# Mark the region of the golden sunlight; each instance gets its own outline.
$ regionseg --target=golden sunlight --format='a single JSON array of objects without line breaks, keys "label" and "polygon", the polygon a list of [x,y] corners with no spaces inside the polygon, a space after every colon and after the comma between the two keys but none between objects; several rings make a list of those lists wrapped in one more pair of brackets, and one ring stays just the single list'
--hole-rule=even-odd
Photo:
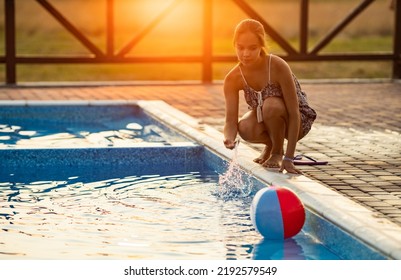
[{"label": "golden sunlight", "polygon": [[203,9],[202,5],[203,1],[199,0],[139,0],[135,1],[129,0],[120,0],[115,2],[116,6],[115,16],[118,45],[124,45],[134,38],[141,38],[135,46],[133,51],[137,54],[159,53],[180,54],[189,49],[193,51],[201,48],[202,30],[202,13]]},{"label": "golden sunlight", "polygon": [[139,0],[135,1],[129,0],[116,1],[116,5],[120,6],[118,17],[125,21],[136,21],[137,24],[140,23],[145,26],[155,21],[160,21],[157,28],[168,29],[173,29],[182,27],[188,24],[192,25],[191,22],[198,21],[202,18],[198,18],[202,13],[202,1],[186,0]]}]

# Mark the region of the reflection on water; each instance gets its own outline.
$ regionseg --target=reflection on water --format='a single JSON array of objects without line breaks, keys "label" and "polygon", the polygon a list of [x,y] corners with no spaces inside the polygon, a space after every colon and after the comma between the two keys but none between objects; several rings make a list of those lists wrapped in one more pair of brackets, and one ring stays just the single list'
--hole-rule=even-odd
[{"label": "reflection on water", "polygon": [[0,189],[2,194],[0,202],[2,241],[0,248],[3,258],[15,256],[30,258],[133,258],[156,259],[187,258],[220,258],[225,256],[225,246],[222,240],[241,240],[235,233],[240,232],[242,236],[251,231],[250,224],[246,218],[237,229],[235,219],[244,219],[246,213],[241,200],[225,204],[211,193],[216,187],[216,175],[210,174],[189,173],[169,176],[149,175],[104,178],[96,181],[72,174],[66,174],[58,180],[45,180],[26,182],[18,182],[17,176],[10,176],[7,183],[0,183]]},{"label": "reflection on water", "polygon": [[127,123],[125,127],[112,129],[98,125],[93,125],[84,127],[69,125],[64,127],[60,126],[51,128],[48,124],[45,128],[37,125],[34,127],[28,125],[24,127],[13,125],[0,125],[0,147],[11,147],[15,146],[22,147],[61,147],[65,146],[86,147],[95,146],[99,147],[116,146],[130,146],[149,142],[154,143],[167,143],[173,141],[183,141],[183,138],[170,135],[158,126],[152,124],[143,126],[137,123]]},{"label": "reflection on water", "polygon": [[135,106],[13,106],[0,108],[0,148],[16,147],[61,147],[65,146],[84,147],[133,146],[145,143],[159,143],[182,142],[187,141],[184,137],[156,122]]},{"label": "reflection on water", "polygon": [[262,241],[260,235],[254,231],[249,215],[250,196],[231,200],[223,199],[215,194],[218,184],[218,174],[191,172],[172,175],[147,174],[139,176],[130,176],[128,170],[98,170],[96,174],[82,170],[44,170],[32,180],[17,173],[0,174],[0,226],[2,234],[0,245],[0,258],[57,259],[98,259],[103,258],[126,259],[276,259],[302,257],[309,259],[318,258],[313,254],[320,253],[319,258],[335,258],[320,245],[301,233],[296,239],[282,242]]},{"label": "reflection on water", "polygon": [[255,245],[252,254],[252,258],[256,260],[325,260],[325,259],[329,260],[338,259],[337,256],[329,251],[320,243],[307,234],[302,233],[291,238],[283,240],[270,240],[262,239],[259,243]]}]

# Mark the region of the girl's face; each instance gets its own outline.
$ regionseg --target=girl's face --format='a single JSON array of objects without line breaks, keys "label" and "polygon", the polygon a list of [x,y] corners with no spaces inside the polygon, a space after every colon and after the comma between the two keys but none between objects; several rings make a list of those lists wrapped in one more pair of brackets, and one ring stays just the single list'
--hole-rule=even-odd
[{"label": "girl's face", "polygon": [[246,66],[255,63],[260,57],[262,47],[259,42],[258,38],[254,33],[250,32],[246,32],[239,35],[236,42],[235,43],[235,47],[237,56],[240,63]]}]

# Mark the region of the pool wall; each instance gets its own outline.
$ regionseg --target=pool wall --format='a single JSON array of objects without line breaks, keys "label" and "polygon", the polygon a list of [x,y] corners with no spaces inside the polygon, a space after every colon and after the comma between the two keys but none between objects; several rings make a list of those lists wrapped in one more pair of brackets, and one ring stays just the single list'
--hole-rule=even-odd
[{"label": "pool wall", "polygon": [[160,164],[168,166],[185,166],[188,168],[199,165],[199,163],[190,159],[201,157],[200,156],[203,152],[203,147],[198,145],[191,145],[187,146],[160,146],[146,147],[124,148],[117,147],[113,148],[54,148],[48,149],[44,148],[34,149],[22,149],[0,150],[1,163],[0,167],[13,167],[30,166],[43,167],[59,165],[60,166],[95,166],[138,165],[146,164],[146,166],[160,166]]},{"label": "pool wall", "polygon": [[[211,127],[206,125],[161,101],[90,101],[68,102],[43,102],[22,101],[18,102],[0,102],[1,106],[75,105],[84,106],[95,106],[138,105],[150,116],[163,124],[180,133],[191,140],[184,144],[157,144],[147,147],[123,148],[119,147],[101,148],[57,148],[1,149],[0,175],[10,169],[36,166],[45,168],[51,166],[90,166],[94,168],[98,166],[136,166],[139,172],[155,167],[160,166],[160,159],[170,170],[190,170],[202,168],[211,168],[222,174],[227,162],[231,160],[234,152],[226,149],[222,143],[223,139],[222,133]],[[304,229],[345,259],[401,259],[401,238],[398,233],[397,226],[383,219],[377,217],[369,210],[363,207],[320,184],[304,176],[279,173],[268,170],[253,162],[253,158],[258,157],[258,152],[241,142],[238,152],[238,163],[245,170],[252,174],[255,179],[255,185],[259,188],[272,184],[291,188],[303,202],[307,210],[307,217]]]}]

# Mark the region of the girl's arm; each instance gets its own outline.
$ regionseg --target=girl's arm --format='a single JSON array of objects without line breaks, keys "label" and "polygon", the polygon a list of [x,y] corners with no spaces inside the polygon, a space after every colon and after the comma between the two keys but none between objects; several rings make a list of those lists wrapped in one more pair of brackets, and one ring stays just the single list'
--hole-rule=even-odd
[{"label": "girl's arm", "polygon": [[279,82],[282,89],[284,102],[288,113],[287,136],[287,148],[285,153],[285,157],[294,158],[294,156],[299,135],[300,123],[300,116],[298,99],[296,89],[291,70],[287,63],[284,60],[280,59],[278,65],[279,71],[277,72],[281,75],[278,75]]},{"label": "girl's arm", "polygon": [[226,77],[224,81],[225,110],[224,142],[224,145],[229,149],[233,149],[235,146],[235,141],[238,131],[238,125],[239,103],[239,90],[236,84],[235,79],[233,76],[233,72],[230,72]]}]

